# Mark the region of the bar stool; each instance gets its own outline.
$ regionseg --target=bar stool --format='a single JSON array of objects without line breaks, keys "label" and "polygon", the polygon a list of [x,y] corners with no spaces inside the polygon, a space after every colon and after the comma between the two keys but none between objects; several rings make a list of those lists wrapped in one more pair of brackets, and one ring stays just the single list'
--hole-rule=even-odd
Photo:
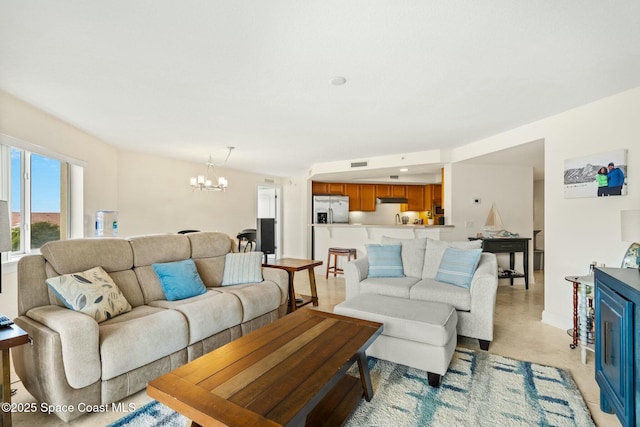
[{"label": "bar stool", "polygon": [[[335,247],[333,248],[329,248],[328,253],[326,276],[325,278],[328,279],[329,273],[333,273],[335,278],[338,273],[342,274],[344,269],[338,268],[338,257],[347,257],[347,263],[349,260],[350,262],[352,255],[354,259],[357,259],[357,253],[355,248],[339,248]],[[333,267],[330,262],[333,255]]]}]

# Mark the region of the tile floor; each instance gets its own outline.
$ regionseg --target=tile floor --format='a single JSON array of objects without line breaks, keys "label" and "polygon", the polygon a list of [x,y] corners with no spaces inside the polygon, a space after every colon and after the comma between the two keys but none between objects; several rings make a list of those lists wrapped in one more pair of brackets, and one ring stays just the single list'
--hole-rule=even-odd
[{"label": "tile floor", "polygon": [[[599,408],[599,389],[594,378],[594,362],[593,353],[588,353],[586,366],[581,363],[579,349],[569,349],[570,337],[563,331],[540,322],[543,305],[543,275],[536,271],[536,284],[530,286],[530,290],[525,290],[523,285],[509,286],[508,281],[502,279],[498,290],[495,321],[494,340],[490,347],[490,352],[512,358],[565,368],[571,372],[588,406],[597,425],[602,427],[621,426],[616,416],[601,412]],[[18,427],[51,426],[92,426],[105,425],[122,417],[125,413],[107,412],[86,415],[70,423],[64,423],[55,416],[38,413],[18,413],[13,415],[13,425]],[[325,280],[323,274],[318,276],[317,281],[320,304],[318,309],[331,311],[336,304],[344,300],[344,281],[341,277]],[[22,403],[35,402],[13,374],[14,383],[13,388],[19,389],[12,401]],[[132,403],[132,407],[138,408],[151,400],[141,391],[123,402],[126,406]],[[309,285],[305,274],[296,275],[296,290],[304,294],[308,293]],[[460,337],[458,345],[474,349],[479,349],[477,341]]]}]

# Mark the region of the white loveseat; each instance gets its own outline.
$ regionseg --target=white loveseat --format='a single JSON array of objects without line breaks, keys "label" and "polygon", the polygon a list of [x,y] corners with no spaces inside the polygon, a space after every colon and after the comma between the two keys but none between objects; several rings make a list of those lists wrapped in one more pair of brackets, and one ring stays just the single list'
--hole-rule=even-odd
[{"label": "white loveseat", "polygon": [[494,311],[498,281],[498,272],[496,256],[492,253],[482,253],[468,289],[437,281],[436,278],[442,257],[448,247],[463,249],[480,248],[481,241],[463,242],[448,242],[428,238],[414,239],[399,239],[383,237],[380,244],[402,244],[402,263],[405,277],[368,277],[369,267],[369,259],[365,256],[345,264],[346,301],[361,294],[377,294],[418,301],[428,301],[445,303],[455,307],[457,314],[457,334],[478,339],[482,349],[487,351],[493,338]]}]

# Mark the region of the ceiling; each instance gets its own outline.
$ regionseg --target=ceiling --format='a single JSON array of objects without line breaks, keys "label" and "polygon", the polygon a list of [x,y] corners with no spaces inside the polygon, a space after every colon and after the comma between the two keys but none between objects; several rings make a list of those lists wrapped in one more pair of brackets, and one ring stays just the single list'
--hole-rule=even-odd
[{"label": "ceiling", "polygon": [[[227,146],[236,146],[226,167],[278,176],[304,175],[313,164],[460,146],[640,85],[640,3],[636,0],[605,2],[598,0],[541,0],[533,2],[478,0],[439,2],[429,0],[393,2],[376,0],[320,1],[91,0],[51,1],[1,0],[0,5],[0,88],[116,147],[204,163],[211,152],[216,160],[224,158]],[[347,81],[338,87],[329,81],[339,75]]]}]

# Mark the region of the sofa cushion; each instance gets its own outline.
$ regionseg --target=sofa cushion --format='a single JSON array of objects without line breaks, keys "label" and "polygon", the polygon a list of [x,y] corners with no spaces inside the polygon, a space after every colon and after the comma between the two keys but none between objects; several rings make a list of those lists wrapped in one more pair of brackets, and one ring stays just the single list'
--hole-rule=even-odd
[{"label": "sofa cushion", "polygon": [[180,300],[202,294],[206,292],[206,288],[199,275],[192,259],[165,263],[151,264],[154,270],[157,274],[167,300],[172,301]]},{"label": "sofa cushion", "polygon": [[281,303],[281,291],[278,285],[271,281],[264,281],[259,283],[234,285],[215,289],[221,292],[231,294],[240,300],[242,307],[241,313],[243,323],[254,319],[278,308]]},{"label": "sofa cushion", "polygon": [[367,293],[391,296],[402,298],[409,298],[411,287],[421,279],[413,277],[402,277],[400,278],[368,278],[360,282],[360,293]]},{"label": "sofa cushion", "polygon": [[436,281],[435,279],[422,279],[410,288],[409,298],[413,300],[440,302],[452,305],[456,310],[463,311],[470,311],[471,307],[471,293],[469,289],[464,288]]},{"label": "sofa cushion", "polygon": [[179,301],[155,301],[150,304],[156,307],[161,307],[175,310],[181,313],[187,320],[189,327],[189,339],[188,344],[190,345],[214,335],[219,332],[232,327],[238,325],[242,322],[243,308],[241,302],[235,295],[222,293],[215,290],[209,290],[205,294]]},{"label": "sofa cushion", "polygon": [[399,243],[402,245],[401,254],[404,275],[419,278],[422,276],[427,240],[426,238],[405,239],[382,236],[381,240],[381,244],[395,244]]},{"label": "sofa cushion", "polygon": [[250,283],[257,283],[263,280],[261,267],[263,252],[249,252],[247,253],[228,253],[225,257],[225,263],[222,284],[222,286],[236,285]]},{"label": "sofa cushion", "polygon": [[481,240],[469,241],[443,241],[427,238],[427,244],[425,254],[425,259],[424,266],[421,277],[424,279],[426,278],[435,279],[443,255],[447,247],[463,249],[477,249],[481,248],[482,242]]},{"label": "sofa cushion", "polygon": [[483,249],[465,249],[447,248],[444,253],[436,276],[436,280],[442,282],[466,288],[470,287],[472,279],[479,261]]},{"label": "sofa cushion", "polygon": [[102,322],[132,309],[118,287],[102,267],[96,267],[85,271],[46,279],[47,284],[67,308],[84,313],[94,318],[98,322]]},{"label": "sofa cushion", "polygon": [[402,246],[399,244],[381,245],[383,244],[366,244],[367,255],[369,262],[368,273],[368,277],[404,277],[401,253]]},{"label": "sofa cushion", "polygon": [[163,310],[146,316],[136,318],[123,322],[101,325],[99,329],[100,355],[102,363],[102,382],[143,366],[187,347],[189,334],[187,321],[182,314],[174,310]]}]

